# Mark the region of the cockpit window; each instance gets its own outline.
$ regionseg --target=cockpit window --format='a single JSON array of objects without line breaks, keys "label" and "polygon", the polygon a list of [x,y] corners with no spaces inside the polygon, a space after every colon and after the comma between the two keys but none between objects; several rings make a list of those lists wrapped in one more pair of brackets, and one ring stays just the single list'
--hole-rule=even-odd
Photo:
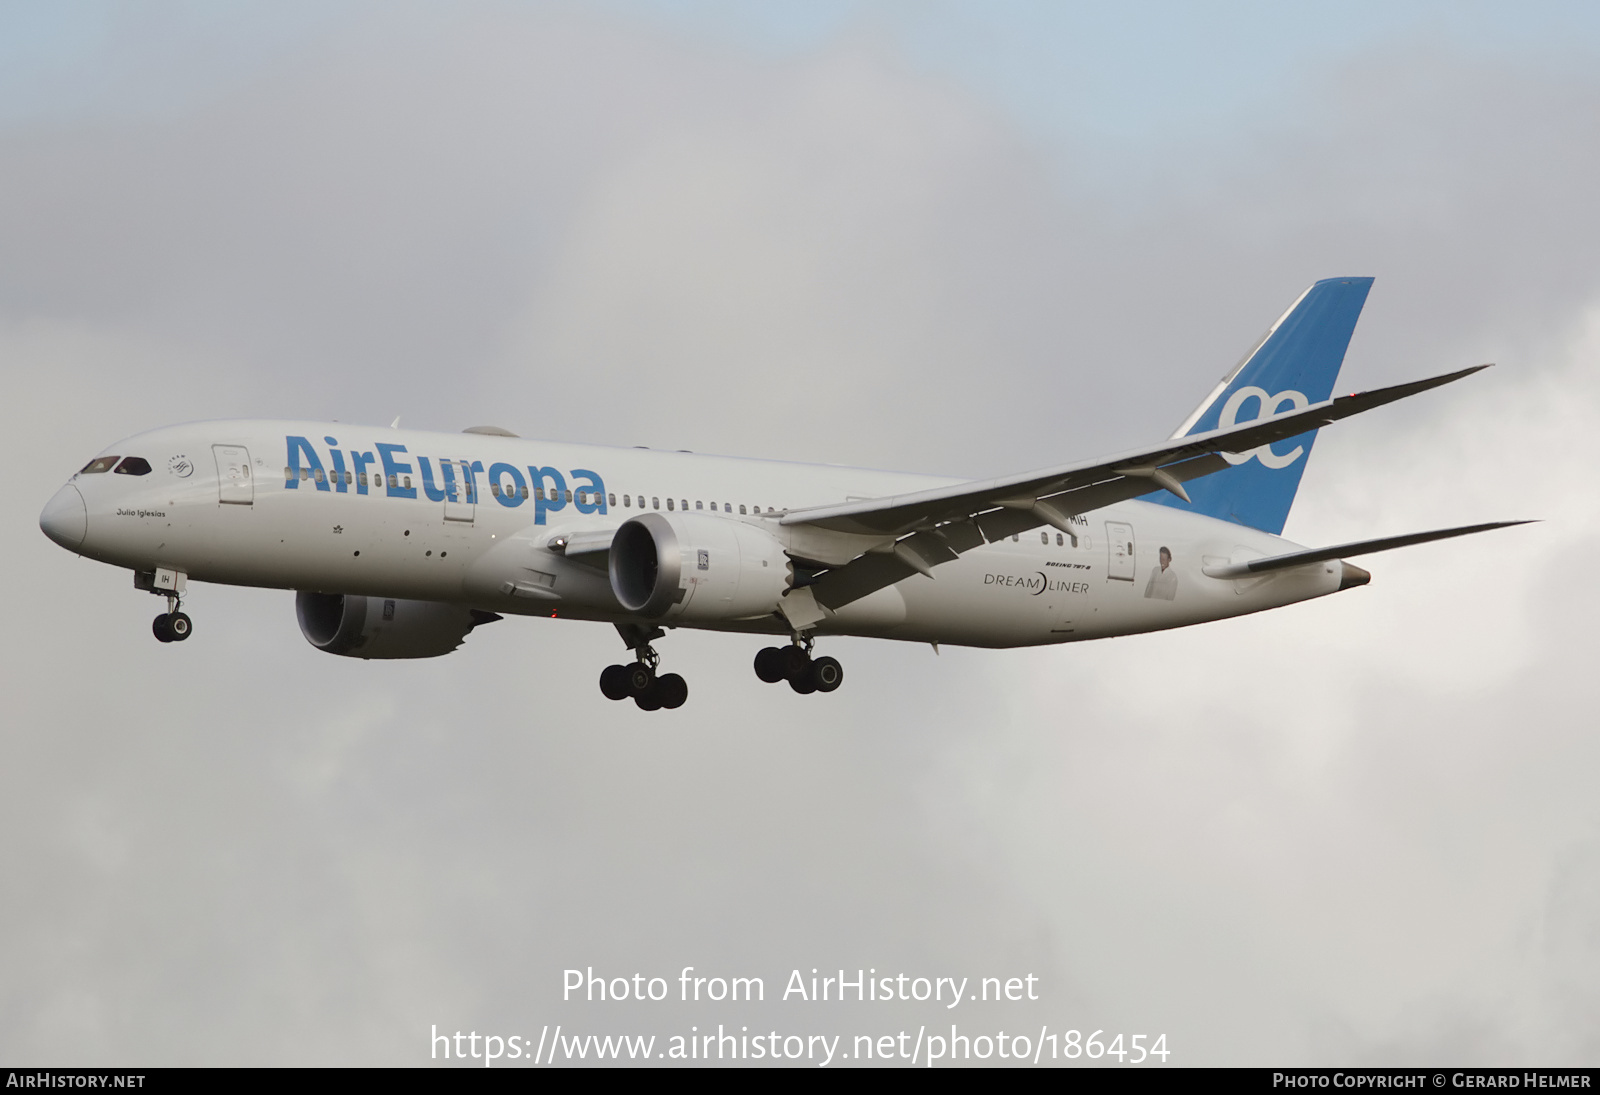
[{"label": "cockpit window", "polygon": [[132,456],[123,459],[115,469],[115,474],[142,476],[150,473],[152,469],[148,461],[143,458]]},{"label": "cockpit window", "polygon": [[89,474],[102,473],[110,470],[118,461],[121,457],[114,455],[97,458],[81,469],[80,474]]}]

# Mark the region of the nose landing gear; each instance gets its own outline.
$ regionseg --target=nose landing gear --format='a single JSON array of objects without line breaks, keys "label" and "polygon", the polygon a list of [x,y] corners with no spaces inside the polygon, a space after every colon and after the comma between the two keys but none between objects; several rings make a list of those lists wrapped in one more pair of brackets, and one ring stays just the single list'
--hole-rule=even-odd
[{"label": "nose landing gear", "polygon": [[787,680],[796,693],[832,692],[842,684],[843,674],[842,666],[836,659],[826,656],[813,659],[811,655],[813,640],[808,636],[796,638],[793,644],[787,647],[770,647],[761,649],[755,657],[754,666],[757,677],[768,684]]},{"label": "nose landing gear", "polygon": [[185,641],[192,633],[192,622],[189,616],[181,611],[182,597],[186,587],[186,576],[184,572],[165,568],[158,568],[148,571],[134,571],[134,587],[165,598],[168,610],[153,620],[152,631],[156,639],[163,643]]},{"label": "nose landing gear", "polygon": [[632,698],[641,710],[675,709],[682,706],[688,695],[687,683],[682,676],[675,673],[658,675],[659,655],[649,643],[665,634],[660,628],[645,629],[636,625],[617,625],[619,633],[635,652],[637,660],[631,665],[610,665],[600,675],[600,689],[607,698],[616,701]]}]

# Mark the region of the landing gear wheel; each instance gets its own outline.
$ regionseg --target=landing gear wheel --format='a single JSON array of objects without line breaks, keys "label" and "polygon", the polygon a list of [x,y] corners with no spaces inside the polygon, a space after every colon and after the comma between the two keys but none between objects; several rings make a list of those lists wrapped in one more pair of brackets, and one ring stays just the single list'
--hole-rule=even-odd
[{"label": "landing gear wheel", "polygon": [[635,703],[641,710],[650,711],[658,710],[664,705],[659,682],[652,680],[650,687],[634,696]]},{"label": "landing gear wheel", "polygon": [[162,643],[169,643],[175,640],[170,625],[170,617],[166,614],[161,614],[154,618],[152,629],[155,638]]},{"label": "landing gear wheel", "polygon": [[630,694],[630,675],[628,667],[617,665],[610,665],[600,675],[600,689],[606,698],[615,701],[625,700]]},{"label": "landing gear wheel", "polygon": [[790,678],[790,686],[796,693],[805,695],[818,691],[818,684],[813,666],[809,662],[803,672]]},{"label": "landing gear wheel", "polygon": [[172,641],[185,641],[192,633],[192,620],[184,613],[180,611],[168,615],[167,629],[171,636]]},{"label": "landing gear wheel", "polygon": [[685,680],[681,675],[670,673],[658,677],[654,691],[663,709],[675,709],[682,706],[688,695],[688,688]]},{"label": "landing gear wheel", "polygon": [[798,645],[782,648],[780,654],[783,679],[789,680],[791,684],[808,676],[811,664],[811,660],[806,650]]},{"label": "landing gear wheel", "polygon": [[836,690],[842,682],[843,673],[841,664],[833,657],[824,656],[813,660],[810,677],[815,682],[816,691],[826,693]]},{"label": "landing gear wheel", "polygon": [[773,647],[762,648],[756,655],[754,662],[755,673],[761,681],[771,684],[784,680],[786,676],[786,656],[783,648]]},{"label": "landing gear wheel", "polygon": [[627,682],[628,694],[637,698],[644,695],[653,689],[656,682],[656,675],[650,667],[642,663],[635,663],[624,668],[627,675]]}]

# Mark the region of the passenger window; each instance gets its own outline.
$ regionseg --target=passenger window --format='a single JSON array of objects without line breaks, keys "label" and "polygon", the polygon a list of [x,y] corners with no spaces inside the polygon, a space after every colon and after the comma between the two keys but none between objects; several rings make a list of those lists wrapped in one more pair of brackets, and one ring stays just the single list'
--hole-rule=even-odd
[{"label": "passenger window", "polygon": [[659,497],[652,496],[652,508],[658,510],[659,510],[660,506]]},{"label": "passenger window", "polygon": [[398,488],[397,475],[392,473],[387,475],[387,484],[388,488],[393,489]]},{"label": "passenger window", "polygon": [[741,504],[739,508],[739,512],[742,516],[746,514],[746,505]]},{"label": "passenger window", "polygon": [[625,508],[631,508],[631,496],[627,494],[623,494],[623,503],[622,503]]},{"label": "passenger window", "polygon": [[529,496],[529,488],[525,485],[520,488],[520,495],[521,499],[526,500]]},{"label": "passenger window", "polygon": [[674,509],[674,500],[668,497],[667,502],[667,508],[670,512]]},{"label": "passenger window", "polygon": [[617,503],[616,500],[616,496],[613,492],[608,495],[608,503],[611,507],[615,507]]},{"label": "passenger window", "polygon": [[411,477],[408,475],[403,477],[404,489],[412,489]]},{"label": "passenger window", "polygon": [[108,472],[118,461],[120,456],[112,455],[97,458],[82,468],[79,474],[92,474]]},{"label": "passenger window", "polygon": [[1056,546],[1060,547],[1064,545],[1064,541],[1063,534],[1057,533],[1055,537],[1056,542]]},{"label": "passenger window", "polygon": [[696,500],[695,505],[695,509],[699,510],[703,509],[703,504],[700,500]]},{"label": "passenger window", "polygon": [[1045,532],[1041,531],[1041,541],[1044,545],[1048,546],[1049,542],[1049,534]]},{"label": "passenger window", "polygon": [[564,501],[569,503],[572,502],[572,493],[569,489],[569,491],[564,492],[565,496]]},{"label": "passenger window", "polygon": [[325,481],[325,476],[322,469],[319,468],[314,470],[313,477],[315,481],[320,484]]},{"label": "passenger window", "polygon": [[498,482],[491,482],[491,492],[493,496],[497,498],[500,497],[500,486]]}]

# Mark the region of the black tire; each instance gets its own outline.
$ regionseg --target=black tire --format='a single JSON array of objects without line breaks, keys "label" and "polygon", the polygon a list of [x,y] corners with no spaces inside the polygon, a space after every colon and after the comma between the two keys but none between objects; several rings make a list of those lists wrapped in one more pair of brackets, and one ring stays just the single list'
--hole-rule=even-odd
[{"label": "black tire", "polygon": [[168,629],[174,641],[184,641],[192,635],[192,621],[184,612],[175,612],[168,617]]},{"label": "black tire", "polygon": [[755,673],[762,682],[769,683],[777,683],[785,679],[785,652],[779,647],[768,647],[759,650],[755,657],[754,664]]},{"label": "black tire", "polygon": [[688,695],[687,683],[681,675],[670,673],[658,677],[656,692],[662,708],[675,709],[683,705]]},{"label": "black tire", "polygon": [[642,663],[637,662],[624,668],[628,675],[628,693],[636,698],[646,694],[652,689],[656,681],[656,675],[650,668]]},{"label": "black tire", "polygon": [[783,677],[792,683],[805,678],[809,675],[811,660],[802,647],[793,645],[782,649],[781,654],[782,659]]},{"label": "black tire", "polygon": [[603,670],[599,680],[601,693],[609,700],[618,701],[626,699],[630,694],[629,669],[620,665],[610,665]]},{"label": "black tire", "polygon": [[652,677],[652,686],[634,697],[634,701],[641,710],[648,711],[654,711],[660,709],[663,705],[662,691],[657,681]]},{"label": "black tire", "polygon": [[808,659],[805,671],[798,676],[790,679],[790,686],[797,694],[806,695],[816,692],[818,688],[813,664]]},{"label": "black tire", "polygon": [[842,684],[843,673],[841,664],[833,657],[824,656],[813,661],[812,676],[818,692],[827,693],[834,691]]},{"label": "black tire", "polygon": [[174,641],[170,626],[169,619],[166,613],[155,617],[152,626],[152,631],[156,639],[164,644]]}]

